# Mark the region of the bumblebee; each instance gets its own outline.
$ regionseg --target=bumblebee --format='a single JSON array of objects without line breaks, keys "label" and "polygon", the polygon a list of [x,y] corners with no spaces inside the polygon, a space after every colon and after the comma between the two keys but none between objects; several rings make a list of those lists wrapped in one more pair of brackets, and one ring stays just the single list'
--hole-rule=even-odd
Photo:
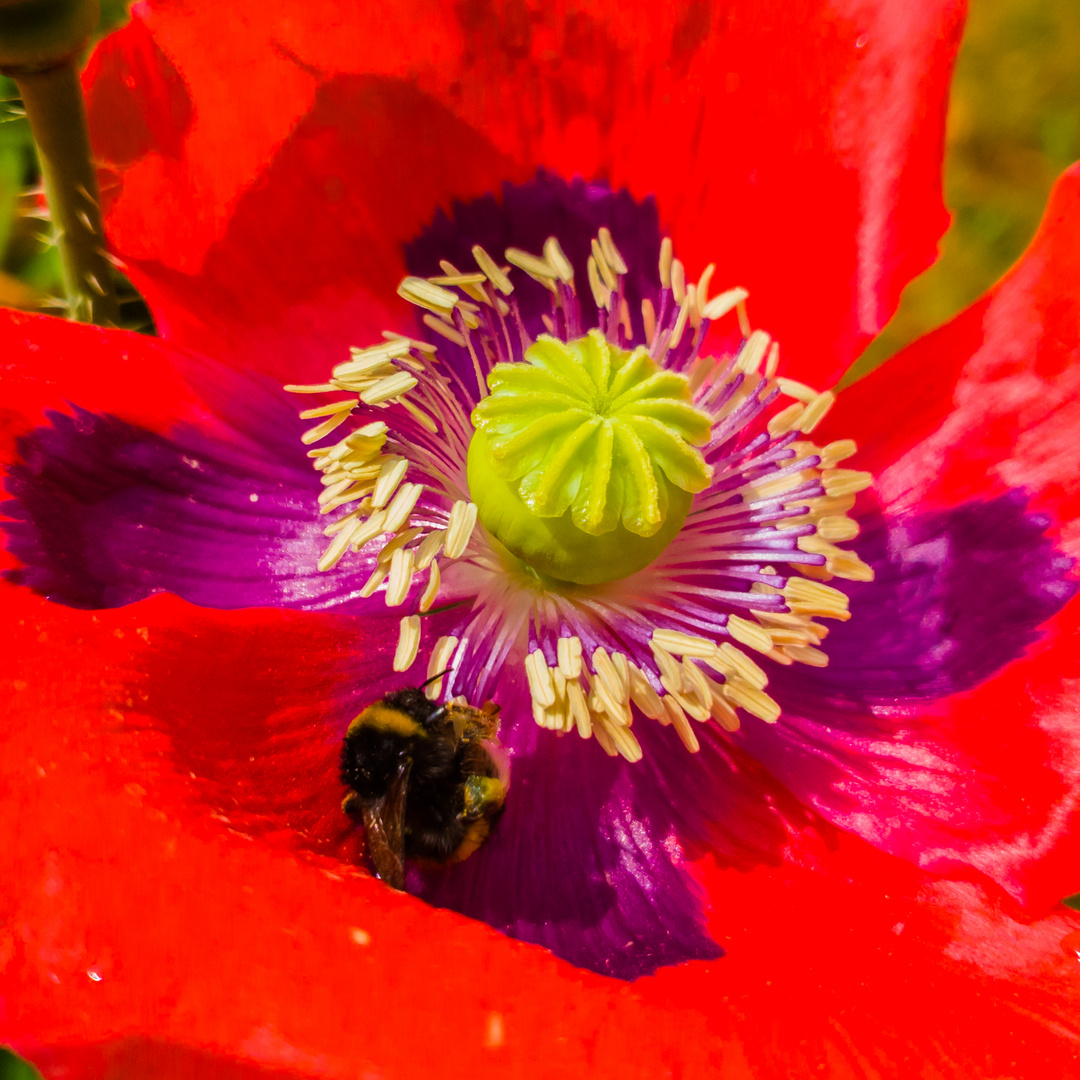
[{"label": "bumblebee", "polygon": [[490,703],[480,710],[454,703],[436,705],[417,687],[394,692],[367,706],[350,724],[343,742],[341,778],[350,791],[342,803],[345,812],[363,821],[369,856],[377,876],[396,889],[404,889],[404,858],[443,864],[460,861],[472,854],[486,839],[502,811],[506,792],[505,774],[484,742],[494,742],[499,727],[498,708]]}]

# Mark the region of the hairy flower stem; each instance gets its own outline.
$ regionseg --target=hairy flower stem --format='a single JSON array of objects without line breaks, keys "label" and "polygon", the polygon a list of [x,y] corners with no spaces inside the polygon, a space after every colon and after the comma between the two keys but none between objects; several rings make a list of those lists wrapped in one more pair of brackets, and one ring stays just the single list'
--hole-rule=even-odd
[{"label": "hairy flower stem", "polygon": [[119,322],[119,310],[110,268],[103,249],[104,237],[95,170],[92,163],[84,102],[75,61],[73,57],[55,68],[36,72],[10,72],[19,89],[38,152],[47,202],[51,213],[60,254],[63,281],[70,319],[113,326]]}]

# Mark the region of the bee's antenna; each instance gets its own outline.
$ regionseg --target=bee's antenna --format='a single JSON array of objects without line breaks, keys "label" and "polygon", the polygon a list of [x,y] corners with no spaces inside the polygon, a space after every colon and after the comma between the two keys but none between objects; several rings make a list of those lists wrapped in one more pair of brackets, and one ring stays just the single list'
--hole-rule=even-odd
[{"label": "bee's antenna", "polygon": [[421,689],[437,681],[450,672],[453,668],[448,668],[430,677],[418,686],[417,689]]}]

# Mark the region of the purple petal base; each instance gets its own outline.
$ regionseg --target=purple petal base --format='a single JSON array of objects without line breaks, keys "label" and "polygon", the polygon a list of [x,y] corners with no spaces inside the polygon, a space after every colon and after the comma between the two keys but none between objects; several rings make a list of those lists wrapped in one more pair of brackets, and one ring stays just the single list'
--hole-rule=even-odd
[{"label": "purple petal base", "polygon": [[314,509],[320,486],[297,438],[302,427],[292,406],[270,390],[244,385],[235,397],[253,412],[243,417],[253,434],[233,426],[208,434],[184,428],[168,438],[76,408],[73,416],[51,413],[51,426],[37,429],[18,442],[22,463],[11,467],[5,486],[14,499],[3,504],[8,546],[24,565],[6,576],[61,603],[80,608],[115,607],[166,590],[200,605],[215,608],[274,606],[313,610],[335,607],[360,612],[383,606],[380,599],[359,599],[367,568],[356,561],[331,573],[318,573],[316,563],[327,542]]},{"label": "purple petal base", "polygon": [[[448,260],[464,273],[476,269],[471,247],[478,243],[501,264],[504,250],[513,246],[539,255],[547,238],[555,235],[573,267],[584,327],[597,326],[597,309],[588,284],[587,265],[592,241],[601,226],[608,226],[630,272],[624,278],[631,319],[638,335],[643,334],[640,312],[642,298],[656,302],[659,288],[658,267],[661,235],[657,207],[651,195],[638,203],[626,190],[613,191],[603,183],[587,183],[579,178],[568,182],[541,169],[536,177],[525,184],[504,183],[500,200],[492,194],[466,203],[454,202],[450,218],[440,210],[431,225],[404,250],[409,273],[425,276],[441,274],[440,260]],[[521,273],[514,273],[515,297],[526,329],[533,338],[546,331],[541,315],[551,313],[549,290]],[[440,355],[469,377],[474,367],[468,353],[421,324],[419,332],[439,346]]]},{"label": "purple petal base", "polygon": [[[971,874],[973,865],[1019,897],[1023,892],[1010,857],[981,862],[973,854],[993,840],[1011,843],[1018,830],[1014,793],[1006,790],[995,769],[988,773],[957,744],[957,737],[942,724],[934,702],[972,688],[1022,656],[1046,622],[1078,591],[1076,582],[1066,577],[1073,563],[1045,538],[1046,519],[1026,513],[1027,497],[1017,492],[991,501],[969,503],[947,511],[889,519],[877,515],[865,521],[858,553],[876,569],[875,582],[842,584],[851,600],[852,619],[832,630],[824,644],[831,661],[826,669],[796,667],[773,670],[770,691],[784,710],[778,725],[745,724],[735,739],[809,807],[882,848],[941,872]],[[991,718],[1001,738],[1009,738],[1008,719]],[[1017,852],[1037,842],[1029,837],[1017,841]],[[1018,715],[1017,729],[1029,722]],[[1050,770],[1046,783],[1058,782]]]},{"label": "purple petal base", "polygon": [[506,812],[486,845],[465,862],[439,871],[411,870],[408,889],[432,903],[481,920],[515,938],[542,945],[575,964],[618,978],[635,979],[668,964],[723,955],[707,932],[699,893],[685,862],[708,851],[723,865],[745,868],[764,862],[778,864],[789,828],[809,822],[808,813],[753,762],[726,744],[718,731],[701,728],[702,751],[691,759],[673,732],[643,720],[635,726],[646,756],[636,765],[610,758],[575,735],[559,737],[537,727],[519,707],[517,718],[504,723],[503,742],[511,755],[511,780]]}]

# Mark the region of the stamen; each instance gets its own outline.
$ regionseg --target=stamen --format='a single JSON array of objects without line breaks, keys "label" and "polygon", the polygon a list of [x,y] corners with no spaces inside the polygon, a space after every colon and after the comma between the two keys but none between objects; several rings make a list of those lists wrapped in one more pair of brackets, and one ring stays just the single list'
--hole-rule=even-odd
[{"label": "stamen", "polygon": [[409,669],[416,660],[421,636],[420,620],[418,616],[412,615],[403,618],[400,623],[399,639],[393,663],[393,671],[398,672],[403,672]]},{"label": "stamen", "polygon": [[451,513],[445,540],[445,553],[448,558],[457,558],[463,554],[470,540],[477,518],[477,508],[475,504],[459,501],[454,503]]},{"label": "stamen", "polygon": [[458,645],[458,638],[453,636],[442,636],[436,642],[429,659],[427,674],[427,679],[433,679],[425,688],[425,694],[429,700],[435,701],[442,697],[442,677],[434,679],[439,672],[446,670],[449,659]]},{"label": "stamen", "polygon": [[[525,679],[536,724],[594,739],[606,753],[637,762],[643,751],[631,728],[636,715],[672,728],[691,753],[700,748],[695,723],[716,723],[725,733],[739,730],[742,712],[770,724],[780,717],[762,664],[826,666],[828,628],[814,619],[849,619],[847,595],[826,582],[873,580],[873,569],[842,545],[858,536],[858,523],[848,516],[871,474],[838,466],[857,450],[851,439],[817,447],[810,439],[836,397],[779,374],[780,346],[748,320],[746,288],[731,287],[710,298],[716,264],[708,264],[693,283],[667,237],[660,242],[659,288],[642,298],[640,330],[636,335],[627,298],[627,265],[607,227],[593,238],[585,267],[600,326],[585,326],[574,270],[554,236],[539,255],[508,247],[505,267],[478,245],[472,249],[478,271],[464,272],[443,259],[439,276],[405,278],[398,293],[416,307],[435,344],[392,332],[333,367],[327,383],[288,387],[295,393],[336,395],[300,414],[317,423],[300,437],[306,446],[319,442],[356,417],[343,439],[307,451],[320,478],[319,510],[324,514],[348,508],[323,530],[328,542],[317,567],[327,572],[363,549],[370,569],[359,595],[369,598],[383,587],[388,608],[406,603],[418,574],[428,572],[414,612],[401,619],[393,669],[407,671],[419,657],[422,615],[460,607],[461,619],[427,651],[428,676],[445,671],[456,657],[450,684],[467,704],[498,693],[499,677]],[[476,417],[508,464],[504,482],[518,485],[549,524],[565,521],[574,546],[585,535],[602,538],[570,569],[502,541],[485,509],[486,475],[473,472]],[[669,503],[678,483],[686,504],[669,535],[656,533],[662,500],[639,464],[671,425],[684,424],[684,442],[663,443],[664,485]],[[604,547],[604,533],[627,523],[660,541],[640,562],[600,567],[625,541]],[[734,312],[744,340],[734,356],[702,353],[711,323]],[[542,320],[551,337],[534,338],[514,290],[520,283],[551,302]],[[595,382],[578,400],[567,397],[568,381],[585,370]],[[523,410],[536,406],[543,377],[544,405],[539,415],[516,427]],[[448,341],[468,355],[465,365],[444,355]],[[424,689],[431,700],[443,698],[442,677]],[[590,458],[574,459],[574,440],[590,446]],[[441,558],[463,561],[443,580]],[[595,498],[591,469],[607,479]],[[608,497],[629,499],[613,514]]]},{"label": "stamen", "polygon": [[438,593],[441,583],[441,573],[437,561],[432,561],[430,565],[429,579],[418,605],[420,612],[427,612],[431,607]]}]

